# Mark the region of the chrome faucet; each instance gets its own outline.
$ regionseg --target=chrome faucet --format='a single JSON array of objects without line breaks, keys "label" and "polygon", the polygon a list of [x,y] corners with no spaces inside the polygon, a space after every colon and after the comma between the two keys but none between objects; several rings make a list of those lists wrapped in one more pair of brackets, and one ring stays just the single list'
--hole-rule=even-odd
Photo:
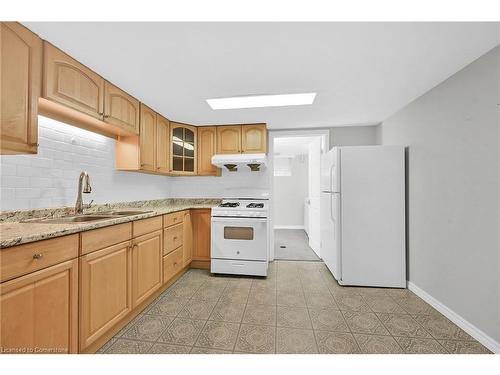
[{"label": "chrome faucet", "polygon": [[82,171],[79,177],[78,188],[78,193],[76,202],[75,207],[75,214],[83,214],[84,207],[85,208],[90,208],[91,205],[93,201],[93,199],[89,204],[85,205],[83,204],[82,193],[90,193],[92,189],[90,183],[89,176],[86,171]]}]

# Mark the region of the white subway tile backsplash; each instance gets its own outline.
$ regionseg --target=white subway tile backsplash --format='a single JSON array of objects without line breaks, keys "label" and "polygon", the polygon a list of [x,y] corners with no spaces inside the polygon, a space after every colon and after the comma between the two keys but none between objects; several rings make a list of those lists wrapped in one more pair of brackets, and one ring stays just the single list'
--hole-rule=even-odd
[{"label": "white subway tile backsplash", "polygon": [[78,178],[81,171],[85,170],[89,172],[93,193],[84,195],[85,203],[93,199],[98,203],[169,198],[169,177],[116,171],[114,166],[115,154],[115,140],[93,133],[47,118],[39,117],[39,146],[37,155],[5,155],[0,157],[1,194],[0,199],[0,210],[6,210],[73,206],[76,199]]},{"label": "white subway tile backsplash", "polygon": [[223,170],[222,177],[170,177],[115,170],[115,140],[40,116],[39,121],[39,146],[37,155],[8,155],[0,157],[1,194],[0,209],[5,210],[73,206],[76,199],[79,172],[86,170],[89,174],[93,193],[84,195],[84,202],[93,200],[97,203],[184,197],[189,198],[248,197],[259,196],[268,192],[268,172],[243,172],[231,173]]},{"label": "white subway tile backsplash", "polygon": [[17,188],[15,191],[15,197],[19,199],[40,198],[41,196],[41,189],[39,188]]}]

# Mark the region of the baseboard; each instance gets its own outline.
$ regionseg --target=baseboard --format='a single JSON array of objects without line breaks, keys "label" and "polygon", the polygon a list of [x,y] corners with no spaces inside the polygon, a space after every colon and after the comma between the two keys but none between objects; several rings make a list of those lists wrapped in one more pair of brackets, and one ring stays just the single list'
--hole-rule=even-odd
[{"label": "baseboard", "polygon": [[426,292],[411,282],[408,282],[408,289],[415,293],[418,296],[428,303],[475,339],[494,353],[500,354],[500,343],[498,342],[455,312]]},{"label": "baseboard", "polygon": [[276,225],[272,228],[277,229],[300,229],[304,230],[305,228],[304,226],[296,225]]}]

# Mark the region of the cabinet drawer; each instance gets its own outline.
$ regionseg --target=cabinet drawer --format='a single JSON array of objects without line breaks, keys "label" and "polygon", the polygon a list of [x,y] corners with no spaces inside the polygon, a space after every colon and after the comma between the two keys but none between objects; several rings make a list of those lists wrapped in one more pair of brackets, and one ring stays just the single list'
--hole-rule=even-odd
[{"label": "cabinet drawer", "polygon": [[0,250],[0,282],[38,270],[78,257],[78,234],[75,234],[67,236],[46,240],[31,243]]},{"label": "cabinet drawer", "polygon": [[163,282],[164,284],[170,280],[174,276],[183,268],[183,250],[181,246],[180,248],[163,257]]},{"label": "cabinet drawer", "polygon": [[83,255],[112,245],[132,239],[132,223],[125,223],[84,232],[81,235],[81,255]]},{"label": "cabinet drawer", "polygon": [[133,222],[133,238],[144,234],[150,233],[154,231],[162,229],[162,217],[160,216],[139,220]]},{"label": "cabinet drawer", "polygon": [[183,222],[184,215],[184,211],[180,211],[173,213],[167,214],[163,216],[163,225],[164,227],[168,227]]},{"label": "cabinet drawer", "polygon": [[179,225],[172,226],[164,229],[164,247],[163,245],[164,255],[165,255],[171,252],[183,244],[183,224],[177,224]]}]

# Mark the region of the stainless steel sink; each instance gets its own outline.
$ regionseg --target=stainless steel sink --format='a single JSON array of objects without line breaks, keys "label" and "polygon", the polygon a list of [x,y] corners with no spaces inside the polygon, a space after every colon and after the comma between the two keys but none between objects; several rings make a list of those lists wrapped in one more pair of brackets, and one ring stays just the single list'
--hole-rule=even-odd
[{"label": "stainless steel sink", "polygon": [[152,212],[154,211],[130,211],[106,211],[89,214],[67,216],[56,218],[49,218],[34,220],[30,220],[26,222],[31,222],[53,224],[80,223],[100,221],[121,217],[137,215]]},{"label": "stainless steel sink", "polygon": [[94,214],[97,215],[102,215],[121,216],[130,216],[148,213],[153,212],[153,211],[136,211],[128,210],[130,211],[125,211],[111,210],[113,211],[108,211],[98,212]]},{"label": "stainless steel sink", "polygon": [[106,220],[118,217],[117,216],[103,215],[80,215],[76,216],[68,216],[64,217],[54,218],[35,220],[29,221],[31,222],[44,223],[53,224],[76,223],[82,223],[89,222]]}]

